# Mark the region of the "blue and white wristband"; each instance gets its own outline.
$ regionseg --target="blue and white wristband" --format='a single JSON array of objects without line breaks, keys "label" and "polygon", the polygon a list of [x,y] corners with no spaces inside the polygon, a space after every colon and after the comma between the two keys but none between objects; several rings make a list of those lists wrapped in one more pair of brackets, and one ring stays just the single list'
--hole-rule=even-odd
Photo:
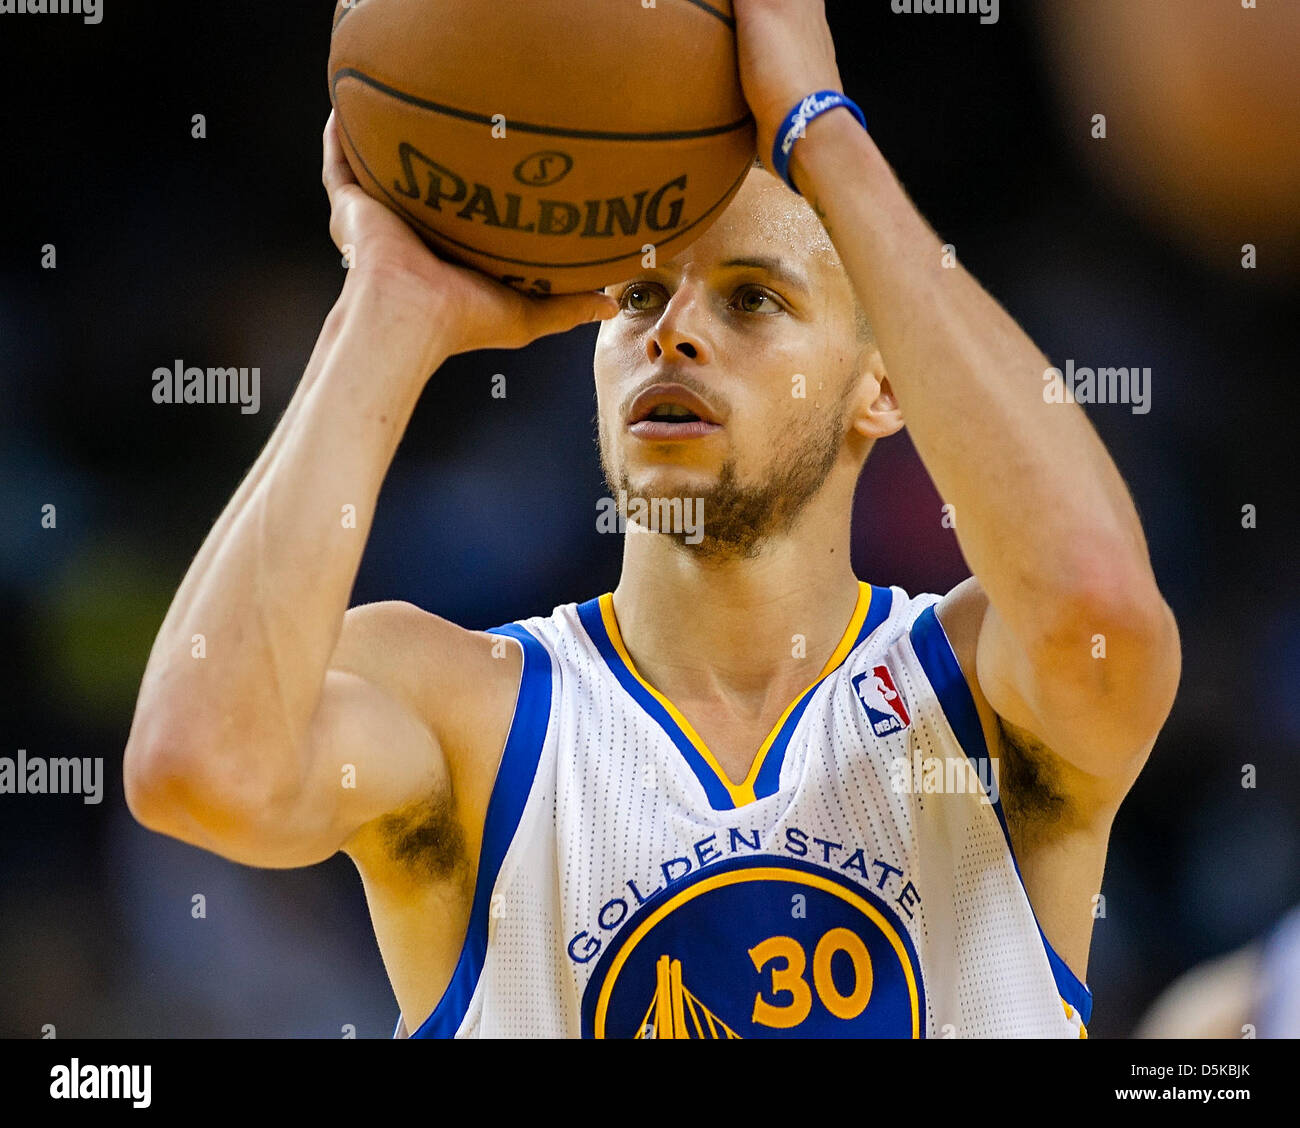
[{"label": "blue and white wristband", "polygon": [[807,127],[812,121],[824,114],[840,107],[848,108],[865,130],[867,126],[863,112],[853,101],[837,91],[827,90],[807,96],[790,112],[778,130],[773,152],[772,168],[797,194],[801,194],[790,175],[789,167],[793,150],[797,141],[805,136]]}]

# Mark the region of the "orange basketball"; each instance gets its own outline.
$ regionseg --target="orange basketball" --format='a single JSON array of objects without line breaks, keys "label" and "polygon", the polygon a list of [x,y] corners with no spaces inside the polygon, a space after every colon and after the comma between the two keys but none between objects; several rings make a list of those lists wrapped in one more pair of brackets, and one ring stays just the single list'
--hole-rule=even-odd
[{"label": "orange basketball", "polygon": [[562,293],[600,288],[634,274],[651,245],[660,260],[676,255],[715,221],[742,183],[755,153],[755,132],[739,81],[732,0],[340,0],[336,8],[329,64],[330,91],[350,165],[366,190],[404,216],[439,254],[475,267],[527,292]]}]

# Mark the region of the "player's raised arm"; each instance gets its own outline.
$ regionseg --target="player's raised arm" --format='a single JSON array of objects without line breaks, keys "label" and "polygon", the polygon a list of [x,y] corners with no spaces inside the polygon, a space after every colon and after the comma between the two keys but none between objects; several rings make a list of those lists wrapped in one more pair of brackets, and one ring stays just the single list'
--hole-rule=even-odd
[{"label": "player's raised arm", "polygon": [[[1097,783],[1092,796],[1104,806],[1126,790],[1170,709],[1179,676],[1178,630],[1153,576],[1140,523],[1125,484],[1082,410],[1073,403],[1045,402],[1044,385],[1050,362],[1013,320],[951,256],[907,197],[870,135],[843,106],[821,114],[809,122],[793,146],[789,174],[826,226],[868,319],[911,435],[945,502],[954,507],[957,537],[990,606],[977,620],[979,685],[995,710]],[[812,93],[842,90],[823,4],[810,0],[736,0],[742,82],[759,126],[760,153],[769,161],[789,113]],[[1097,636],[1104,636],[1105,661],[1097,659]]]},{"label": "player's raised arm", "polygon": [[[408,608],[388,605],[346,612],[381,485],[424,384],[447,356],[484,347],[516,347],[615,311],[613,301],[597,293],[536,300],[434,256],[399,218],[360,190],[346,165],[332,118],[325,132],[324,181],[332,203],[331,235],[355,262],[289,407],[259,459],[207,537],[175,597],[150,654],[126,751],[124,771],[127,799],[135,816],[150,827],[253,865],[306,865],[332,855],[361,825],[402,804],[430,794],[444,778],[439,703],[426,700],[430,675],[445,669],[449,697],[483,650],[482,638]],[[339,773],[345,761],[355,770],[355,786],[344,786]],[[395,652],[417,656],[403,665]]]}]

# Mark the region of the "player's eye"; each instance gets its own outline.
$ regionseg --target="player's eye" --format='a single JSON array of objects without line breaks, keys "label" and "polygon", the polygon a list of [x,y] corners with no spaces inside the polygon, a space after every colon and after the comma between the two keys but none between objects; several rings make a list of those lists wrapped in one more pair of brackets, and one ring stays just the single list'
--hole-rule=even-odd
[{"label": "player's eye", "polygon": [[634,283],[626,288],[621,295],[619,303],[620,309],[627,310],[631,312],[645,312],[654,308],[653,301],[657,295],[658,287],[644,283]]},{"label": "player's eye", "polygon": [[[780,311],[780,306],[776,299],[768,291],[753,285],[743,287],[737,292],[737,296],[733,300],[733,304],[743,312],[750,313],[774,313]],[[767,302],[770,308],[763,307],[760,302]]]}]

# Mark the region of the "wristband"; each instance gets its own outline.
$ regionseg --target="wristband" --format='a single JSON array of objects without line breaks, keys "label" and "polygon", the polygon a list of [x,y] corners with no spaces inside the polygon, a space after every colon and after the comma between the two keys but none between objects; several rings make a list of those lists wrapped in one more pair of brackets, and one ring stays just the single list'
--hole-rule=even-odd
[{"label": "wristband", "polygon": [[854,102],[841,93],[831,90],[827,90],[807,96],[789,113],[777,132],[773,153],[772,168],[796,193],[801,195],[792,178],[789,169],[792,153],[796,142],[805,135],[808,124],[824,114],[842,106],[851,111],[865,130],[867,126],[863,112]]}]

